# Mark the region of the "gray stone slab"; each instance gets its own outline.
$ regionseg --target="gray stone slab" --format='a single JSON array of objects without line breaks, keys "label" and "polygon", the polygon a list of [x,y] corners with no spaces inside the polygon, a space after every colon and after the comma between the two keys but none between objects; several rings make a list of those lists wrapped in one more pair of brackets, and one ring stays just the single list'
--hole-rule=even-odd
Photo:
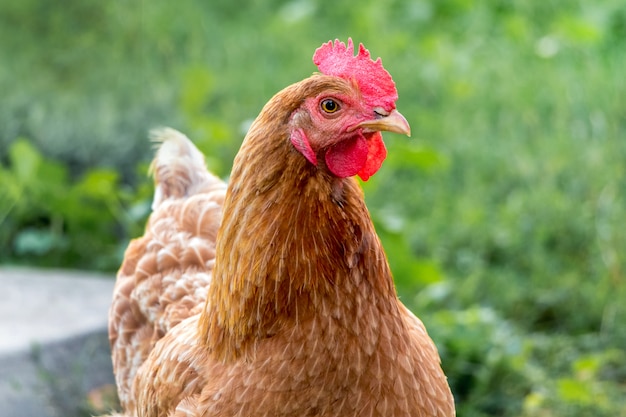
[{"label": "gray stone slab", "polygon": [[0,415],[4,417],[62,417],[87,416],[86,397],[91,389],[114,382],[111,366],[107,332],[107,318],[114,282],[113,277],[79,272],[0,268]]}]

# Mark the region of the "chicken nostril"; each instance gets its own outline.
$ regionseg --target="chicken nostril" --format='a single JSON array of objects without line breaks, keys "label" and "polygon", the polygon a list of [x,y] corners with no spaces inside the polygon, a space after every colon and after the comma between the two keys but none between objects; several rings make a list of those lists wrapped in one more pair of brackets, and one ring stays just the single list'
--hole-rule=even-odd
[{"label": "chicken nostril", "polygon": [[389,116],[390,113],[386,111],[382,108],[381,107],[377,107],[373,109],[375,116],[378,119],[388,116]]}]

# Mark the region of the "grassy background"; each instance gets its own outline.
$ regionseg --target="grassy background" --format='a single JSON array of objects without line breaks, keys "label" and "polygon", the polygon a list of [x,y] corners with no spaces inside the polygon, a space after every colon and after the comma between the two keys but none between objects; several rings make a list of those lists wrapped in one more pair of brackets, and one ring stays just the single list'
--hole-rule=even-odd
[{"label": "grassy background", "polygon": [[626,416],[626,276],[626,8],[621,0],[473,1],[468,0],[363,2],[298,0],[247,1],[123,2],[22,0],[0,3],[0,263],[116,270],[128,239],[140,234],[149,209],[151,186],[144,173],[152,153],[146,132],[154,126],[169,125],[186,132],[209,156],[210,169],[225,177],[248,124],[274,92],[313,73],[312,55],[316,47],[330,39],[352,37],[382,59],[399,87],[398,107],[412,125],[413,139],[387,135],[389,157],[383,169],[364,186],[370,208],[387,250],[401,297],[423,319],[437,343],[462,416]]}]

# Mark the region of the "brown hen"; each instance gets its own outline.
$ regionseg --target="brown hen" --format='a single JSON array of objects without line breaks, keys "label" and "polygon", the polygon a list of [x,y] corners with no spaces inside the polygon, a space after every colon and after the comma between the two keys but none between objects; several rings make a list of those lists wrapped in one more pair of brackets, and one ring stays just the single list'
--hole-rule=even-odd
[{"label": "brown hen", "polygon": [[[386,154],[380,130],[409,134],[409,124],[395,108],[397,95],[393,81],[379,60],[373,62],[362,44],[354,57],[352,41],[322,44],[313,57],[321,72],[282,90],[269,101],[251,127],[234,162],[215,246],[215,231],[220,221],[224,185],[205,171],[197,151],[170,130],[156,158],[157,204],[144,237],[132,243],[120,273],[111,314],[112,345],[116,374],[126,416],[454,416],[454,402],[435,347],[422,324],[397,298],[387,259],[376,234],[355,175],[367,179],[378,170]],[[159,181],[159,166],[165,173],[166,182]]]}]

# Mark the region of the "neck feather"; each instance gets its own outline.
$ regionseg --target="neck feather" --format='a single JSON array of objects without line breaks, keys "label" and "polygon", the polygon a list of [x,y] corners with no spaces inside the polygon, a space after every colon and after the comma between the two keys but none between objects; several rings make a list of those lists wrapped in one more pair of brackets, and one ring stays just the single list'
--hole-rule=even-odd
[{"label": "neck feather", "polygon": [[[363,279],[370,281],[368,286],[393,305],[397,298],[386,258],[373,226],[358,183],[352,178],[340,179],[312,165],[292,147],[288,138],[287,120],[299,102],[290,103],[286,98],[290,89],[302,88],[297,84],[284,90],[269,102],[251,128],[235,161],[225,202],[222,224],[218,235],[216,263],[205,309],[200,322],[201,337],[210,351],[222,360],[231,360],[249,352],[256,341],[273,335],[292,323],[319,313],[319,308],[325,297],[336,297],[337,292],[353,293]],[[285,118],[276,118],[278,109],[285,114]]]}]

